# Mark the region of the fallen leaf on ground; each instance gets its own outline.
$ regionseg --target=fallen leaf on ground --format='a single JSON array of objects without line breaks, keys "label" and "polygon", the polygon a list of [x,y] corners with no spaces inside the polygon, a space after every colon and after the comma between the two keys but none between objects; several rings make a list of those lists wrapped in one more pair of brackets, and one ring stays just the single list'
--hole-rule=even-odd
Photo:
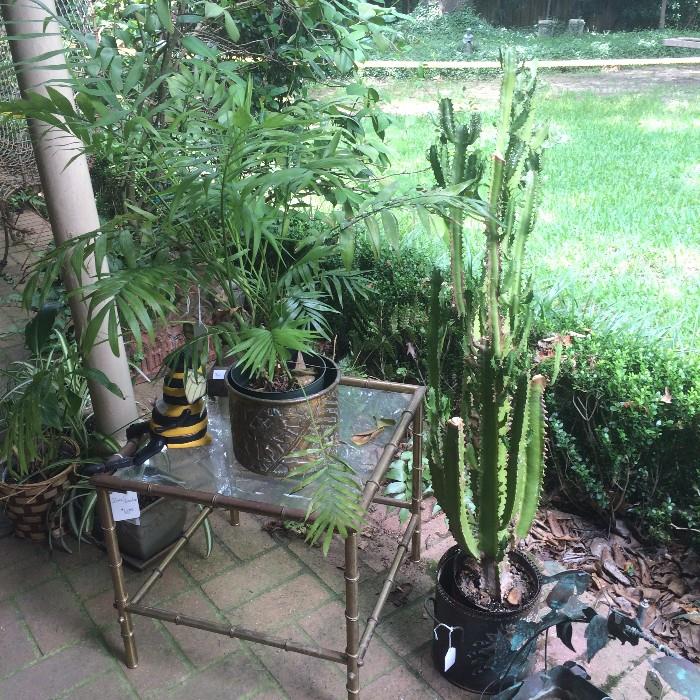
[{"label": "fallen leaf on ground", "polygon": [[686,592],[687,588],[684,582],[681,578],[677,577],[672,577],[667,584],[667,588],[675,595],[679,597],[683,596]]},{"label": "fallen leaf on ground", "polygon": [[384,428],[376,428],[366,431],[358,432],[351,437],[352,441],[355,445],[360,446],[366,445],[370,442],[376,437],[383,432]]},{"label": "fallen leaf on ground", "polygon": [[547,522],[553,535],[559,539],[564,537],[570,534],[562,525],[559,519],[555,516],[553,512],[547,512]]},{"label": "fallen leaf on ground", "polygon": [[394,606],[399,607],[406,605],[411,592],[414,586],[409,582],[396,586],[389,594],[387,600],[391,602]]},{"label": "fallen leaf on ground", "polygon": [[612,561],[607,561],[603,563],[603,568],[606,573],[612,578],[626,586],[632,585],[630,579],[624,574],[619,569]]}]

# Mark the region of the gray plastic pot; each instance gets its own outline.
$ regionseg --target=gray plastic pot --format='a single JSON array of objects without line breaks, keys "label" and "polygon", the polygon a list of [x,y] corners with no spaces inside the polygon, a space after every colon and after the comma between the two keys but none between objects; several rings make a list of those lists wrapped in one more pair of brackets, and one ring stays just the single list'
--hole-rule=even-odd
[{"label": "gray plastic pot", "polygon": [[127,520],[116,523],[116,529],[120,549],[122,553],[139,560],[147,560],[157,554],[177,540],[183,532],[187,515],[187,504],[173,499],[165,499],[161,498],[145,507],[141,512],[138,525],[133,521]]}]

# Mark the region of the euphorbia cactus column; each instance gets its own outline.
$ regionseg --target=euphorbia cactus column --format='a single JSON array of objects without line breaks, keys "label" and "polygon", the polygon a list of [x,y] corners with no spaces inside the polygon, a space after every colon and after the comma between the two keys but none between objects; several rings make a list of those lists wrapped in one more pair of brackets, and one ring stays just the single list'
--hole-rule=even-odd
[{"label": "euphorbia cactus column", "polygon": [[[507,551],[514,541],[526,536],[535,517],[543,477],[545,418],[543,403],[545,377],[531,374],[531,356],[527,343],[532,320],[530,280],[525,276],[527,240],[533,229],[541,151],[547,130],[535,127],[532,109],[535,75],[517,67],[515,53],[509,50],[502,54],[503,78],[495,150],[488,164],[478,146],[481,119],[473,114],[466,125],[457,125],[450,100],[440,101],[440,142],[430,149],[429,158],[438,185],[474,198],[487,171],[489,186],[484,202],[487,209],[481,245],[482,268],[465,267],[463,220],[455,210],[446,215],[450,239],[452,312],[446,307],[441,290],[443,282],[439,271],[433,275],[432,289],[428,412],[430,423],[428,454],[436,497],[446,514],[451,531],[461,548],[481,563],[482,585],[488,590],[493,601],[501,601],[508,590],[502,590],[501,573],[508,568]],[[460,415],[453,415],[453,407],[443,392],[440,374],[440,357],[446,317],[455,315],[465,359],[457,401]]]}]

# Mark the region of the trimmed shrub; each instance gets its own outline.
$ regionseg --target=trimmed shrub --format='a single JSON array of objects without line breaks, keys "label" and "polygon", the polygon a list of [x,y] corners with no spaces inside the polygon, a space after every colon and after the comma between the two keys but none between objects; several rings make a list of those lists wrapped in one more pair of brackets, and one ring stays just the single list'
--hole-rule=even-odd
[{"label": "trimmed shrub", "polygon": [[[638,334],[610,329],[575,339],[564,351],[558,378],[546,392],[550,421],[549,488],[558,488],[575,504],[609,521],[617,514],[628,516],[646,538],[664,541],[674,534],[674,528],[700,528],[700,356],[687,356],[666,348],[663,341],[651,340]],[[368,374],[390,380],[422,382],[426,374],[423,342],[428,318],[429,276],[434,264],[444,265],[444,255],[437,246],[418,240],[404,244],[399,252],[384,250],[377,258],[367,243],[358,244],[355,264],[366,274],[371,294],[346,303],[343,313],[332,318],[339,354],[349,356],[349,365],[362,366]],[[539,321],[533,342],[548,335],[548,329],[585,326],[584,320],[562,319],[553,315],[550,307],[543,305],[547,318]],[[460,347],[450,340],[451,360],[445,364],[444,381],[448,387],[454,384],[460,364]],[[553,373],[552,359],[542,362],[543,371]]]},{"label": "trimmed shrub", "polygon": [[422,382],[426,372],[425,363],[422,357],[424,337],[426,337],[430,294],[430,276],[434,265],[444,265],[444,254],[439,252],[436,247],[419,240],[404,243],[397,252],[385,247],[377,255],[366,241],[359,239],[355,254],[355,267],[363,272],[366,278],[368,294],[366,298],[346,299],[342,314],[329,319],[337,336],[337,349],[339,354],[349,356],[352,363],[362,365],[369,374],[389,380]]},{"label": "trimmed shrub", "polygon": [[618,513],[630,516],[643,535],[665,541],[672,533],[673,527],[698,528],[700,520],[700,358],[682,355],[633,335],[606,333],[573,339],[573,344],[566,349],[557,381],[546,393],[550,412],[551,478],[558,478],[563,491],[576,504],[583,498],[601,515],[611,518]]}]

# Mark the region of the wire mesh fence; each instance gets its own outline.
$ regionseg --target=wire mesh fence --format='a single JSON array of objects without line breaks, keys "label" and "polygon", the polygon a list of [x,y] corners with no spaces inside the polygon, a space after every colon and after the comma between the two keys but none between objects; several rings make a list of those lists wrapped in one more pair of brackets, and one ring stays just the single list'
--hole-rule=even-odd
[{"label": "wire mesh fence", "polygon": [[[17,242],[32,234],[44,238],[48,229],[37,210],[31,215],[32,194],[40,189],[40,181],[28,128],[24,121],[7,115],[0,117],[0,223],[3,229],[5,247],[4,254],[0,261],[0,268],[6,259],[10,240]],[[63,19],[67,27],[86,34],[94,31],[94,14],[91,0],[56,0],[56,10],[58,17]],[[4,22],[0,19],[0,101],[10,101],[21,97],[12,60],[9,42]]]}]

